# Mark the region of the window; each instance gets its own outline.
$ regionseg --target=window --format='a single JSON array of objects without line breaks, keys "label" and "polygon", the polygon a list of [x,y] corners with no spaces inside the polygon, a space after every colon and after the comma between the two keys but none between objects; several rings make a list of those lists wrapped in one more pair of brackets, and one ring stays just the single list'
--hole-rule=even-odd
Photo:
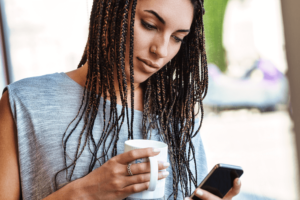
[{"label": "window", "polygon": [[84,50],[87,39],[89,20],[89,14],[92,4],[91,0],[86,1],[78,0],[42,0],[44,1],[30,0],[26,1],[20,0],[5,0],[7,17],[10,33],[10,43],[12,62],[12,69],[14,76],[13,82],[27,77],[38,76],[51,73],[60,72],[66,72],[76,69]]},{"label": "window", "polygon": [[8,42],[9,35],[7,23],[5,10],[4,3],[3,1],[0,1],[0,87],[1,95],[5,86],[10,83],[10,82],[12,78],[12,74],[10,73],[11,69],[11,64],[9,46],[9,40]]},{"label": "window", "polygon": [[6,79],[5,74],[4,67],[1,63],[0,70],[0,90],[2,95],[2,90],[3,90],[6,84]]},{"label": "window", "polygon": [[216,0],[214,1],[205,1],[206,14],[205,19],[205,24],[209,70],[209,87],[207,96],[204,101],[205,105],[205,116],[201,133],[206,150],[209,169],[218,163],[238,165],[244,168],[244,174],[242,178],[242,187],[241,194],[234,199],[299,199],[298,188],[298,172],[295,141],[295,135],[292,129],[293,124],[288,111],[288,82],[285,74],[287,70],[287,63],[286,59],[280,0],[227,0]]}]

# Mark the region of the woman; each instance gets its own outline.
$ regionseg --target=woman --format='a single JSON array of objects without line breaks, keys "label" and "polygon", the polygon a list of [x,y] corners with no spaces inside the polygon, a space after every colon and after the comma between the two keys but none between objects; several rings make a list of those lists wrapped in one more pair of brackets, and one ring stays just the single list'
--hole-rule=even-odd
[{"label": "woman", "polygon": [[[202,0],[121,0],[95,0],[92,9],[88,42],[78,69],[67,73],[59,73],[21,80],[8,86],[2,97],[0,104],[0,147],[0,189],[1,199],[19,199],[21,195],[25,199],[123,199],[134,193],[148,189],[150,168],[149,163],[134,164],[130,168],[133,175],[129,175],[127,169],[128,163],[136,159],[158,155],[157,151],[151,148],[141,149],[123,153],[124,141],[128,139],[144,139],[161,140],[169,145],[169,163],[159,163],[159,170],[167,169],[169,173],[159,172],[159,179],[166,178],[166,199],[181,199],[190,195],[207,173],[205,154],[199,132],[203,116],[202,102],[207,90],[207,71],[203,24],[204,9]],[[239,192],[240,182],[236,179],[233,189],[227,194],[226,199],[230,199]],[[208,192],[199,190],[197,194],[202,199],[220,199]],[[200,110],[202,119],[196,118]],[[202,65],[199,70],[199,57]]]}]

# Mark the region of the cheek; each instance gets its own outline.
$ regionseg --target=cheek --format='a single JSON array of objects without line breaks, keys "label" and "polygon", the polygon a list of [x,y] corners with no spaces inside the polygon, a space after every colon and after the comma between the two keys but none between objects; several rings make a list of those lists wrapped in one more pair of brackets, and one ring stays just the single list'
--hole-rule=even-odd
[{"label": "cheek", "polygon": [[180,49],[181,45],[177,45],[179,46],[172,46],[170,52],[170,54],[171,58],[170,59],[174,58],[176,56]]},{"label": "cheek", "polygon": [[134,51],[137,53],[139,53],[137,52],[146,48],[150,48],[151,42],[154,36],[154,34],[149,31],[145,30],[141,25],[136,22],[135,24],[134,31]]},{"label": "cheek", "polygon": [[181,45],[171,45],[170,43],[169,47],[168,56],[166,59],[166,63],[164,64],[166,64],[170,61],[176,56],[180,49]]}]

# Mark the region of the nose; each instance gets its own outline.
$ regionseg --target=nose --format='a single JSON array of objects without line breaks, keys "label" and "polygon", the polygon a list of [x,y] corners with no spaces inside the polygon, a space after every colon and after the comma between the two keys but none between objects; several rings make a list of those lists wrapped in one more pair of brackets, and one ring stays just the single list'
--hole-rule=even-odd
[{"label": "nose", "polygon": [[165,36],[161,36],[158,38],[156,38],[155,47],[156,45],[156,52],[155,52],[158,57],[162,58],[167,57],[168,53],[169,39],[169,37]]}]

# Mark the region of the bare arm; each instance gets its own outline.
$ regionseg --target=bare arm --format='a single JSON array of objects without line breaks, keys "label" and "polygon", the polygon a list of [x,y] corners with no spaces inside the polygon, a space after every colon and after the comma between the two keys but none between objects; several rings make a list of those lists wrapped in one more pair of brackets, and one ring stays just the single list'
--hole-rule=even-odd
[{"label": "bare arm", "polygon": [[[6,91],[3,95],[0,102],[0,200],[19,200],[21,197],[21,190],[19,172],[18,153],[17,136],[17,132],[16,128],[10,107],[9,103],[8,92]],[[74,194],[73,190],[76,183],[72,182],[66,186],[51,195],[46,198],[47,200],[56,199],[56,200],[63,199],[72,199],[73,194]]]},{"label": "bare arm", "polygon": [[12,113],[10,109],[8,95],[7,90],[3,95],[0,102],[0,200],[19,200],[21,192],[20,189],[19,166],[18,162],[17,143],[17,134],[16,129],[12,115]]},{"label": "bare arm", "polygon": [[82,187],[78,184],[80,183],[82,179],[77,179],[77,180],[70,183],[65,186],[57,191],[51,194],[42,200],[65,200],[80,199],[84,199],[79,196],[81,196],[83,192],[80,192],[83,190],[79,189]]},{"label": "bare arm", "polygon": [[[87,200],[119,200],[123,199],[131,194],[147,190],[149,186],[150,176],[150,163],[145,163],[133,164],[131,167],[132,176],[128,176],[127,168],[127,164],[132,161],[138,159],[157,155],[160,152],[154,152],[152,148],[146,148],[144,149],[136,149],[113,157],[101,166],[90,173],[86,176],[70,183],[59,190],[53,193],[43,200],[62,199],[74,199],[78,200],[82,199]],[[160,170],[165,169],[169,166],[162,163],[159,163],[158,168]],[[159,172],[158,178],[159,180],[167,177],[169,175]]]}]

